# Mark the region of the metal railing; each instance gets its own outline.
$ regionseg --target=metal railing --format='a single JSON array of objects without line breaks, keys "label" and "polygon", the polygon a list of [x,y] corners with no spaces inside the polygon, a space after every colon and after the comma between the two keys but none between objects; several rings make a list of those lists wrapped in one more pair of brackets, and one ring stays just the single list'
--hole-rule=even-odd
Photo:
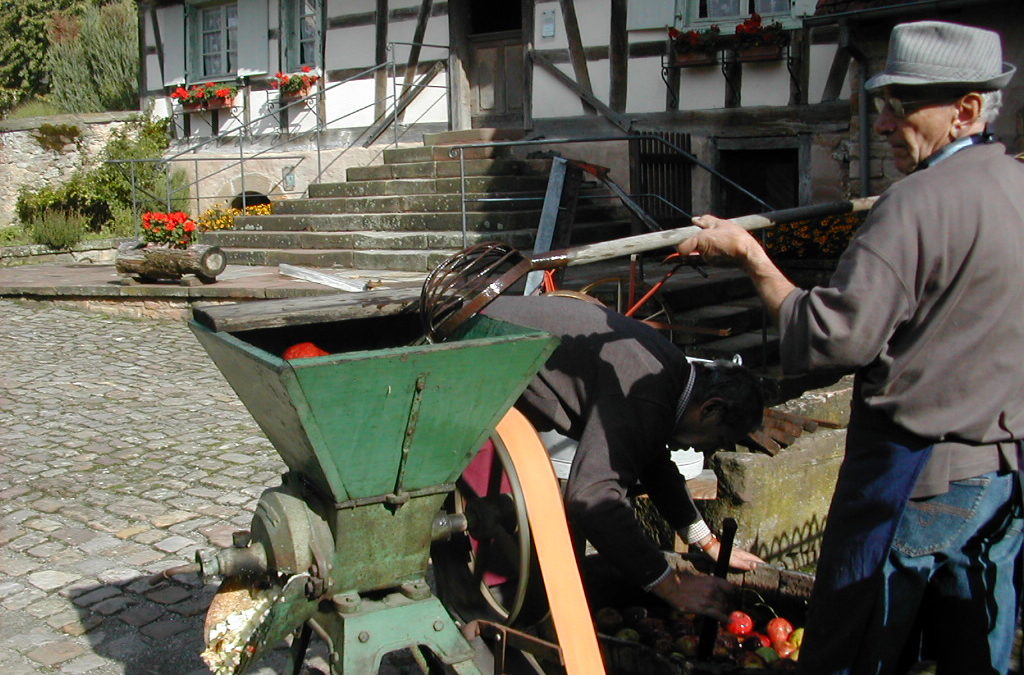
[{"label": "metal railing", "polygon": [[[720,172],[685,149],[655,134],[627,134],[618,135],[593,136],[574,138],[536,139],[512,141],[499,141],[479,143],[472,143],[453,145],[449,151],[449,156],[459,160],[460,174],[461,220],[463,240],[468,238],[468,215],[467,204],[471,202],[508,200],[513,198],[469,198],[466,189],[465,150],[477,148],[528,147],[526,146],[571,144],[590,142],[628,141],[646,139],[660,143],[679,154],[692,163],[733,187],[762,206],[768,211],[775,210],[772,206],[759,197]],[[688,217],[690,215],[676,205],[661,197],[657,197],[660,201]]]},{"label": "metal railing", "polygon": [[[433,85],[424,80],[398,85],[393,45],[409,45],[414,43],[394,42],[388,45],[390,57],[387,61],[328,85],[283,105],[279,103],[268,112],[250,119],[243,108],[243,120],[235,113],[231,118],[241,123],[223,135],[217,134],[206,137],[168,156],[150,159],[108,160],[109,164],[129,169],[125,177],[131,182],[133,209],[138,217],[139,193],[153,201],[163,201],[169,211],[173,201],[181,199],[183,194],[198,207],[203,199],[241,197],[243,209],[247,205],[246,164],[258,160],[296,160],[292,170],[307,159],[309,155],[287,154],[269,154],[308,139],[314,139],[313,151],[317,164],[316,173],[309,183],[317,182],[373,129],[379,125],[393,128],[393,145],[397,146],[404,133],[432,109],[441,99],[432,103],[404,130],[400,129],[400,115],[412,100],[426,89],[443,89],[450,99],[450,79],[443,85]],[[385,112],[374,119],[373,124],[364,128],[325,165],[324,158],[325,149],[324,134],[334,125],[377,105],[377,100],[326,120],[326,97],[328,92],[356,80],[363,79],[385,69],[392,78],[392,95],[386,98]],[[258,129],[268,120],[277,120],[290,109],[311,107],[315,120],[313,128],[295,133],[279,126],[275,132],[263,132]],[[140,164],[153,164],[163,168],[165,194],[157,195],[138,186],[136,167]],[[223,173],[238,170],[239,188],[237,195],[202,194],[200,184]],[[226,140],[236,140],[239,155],[233,162],[224,157],[196,157],[195,153]],[[192,162],[194,179],[183,185],[172,188],[171,171],[174,164]],[[215,171],[200,175],[197,163],[210,161],[228,162]],[[272,188],[279,194],[304,194],[305,190],[280,189],[287,179],[283,176]],[[420,46],[447,49],[447,46],[420,43]],[[399,97],[398,86],[409,91]],[[432,70],[427,72],[432,80],[438,73]],[[246,152],[246,140],[251,142],[250,152]],[[176,112],[172,119],[185,114]]]}]

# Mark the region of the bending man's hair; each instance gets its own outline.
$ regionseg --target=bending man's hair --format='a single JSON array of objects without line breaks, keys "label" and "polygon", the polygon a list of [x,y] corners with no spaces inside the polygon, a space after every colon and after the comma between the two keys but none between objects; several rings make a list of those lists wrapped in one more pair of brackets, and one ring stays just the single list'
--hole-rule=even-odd
[{"label": "bending man's hair", "polygon": [[692,362],[691,365],[697,369],[691,401],[702,402],[712,398],[720,398],[723,402],[723,423],[739,432],[746,433],[761,425],[764,409],[764,394],[760,378],[747,368],[726,360],[717,360],[712,362]]}]

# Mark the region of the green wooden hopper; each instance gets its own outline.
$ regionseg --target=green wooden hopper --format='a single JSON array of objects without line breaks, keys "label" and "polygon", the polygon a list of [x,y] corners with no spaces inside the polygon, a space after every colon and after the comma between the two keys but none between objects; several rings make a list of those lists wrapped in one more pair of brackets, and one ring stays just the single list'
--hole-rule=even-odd
[{"label": "green wooden hopper", "polygon": [[[279,640],[309,621],[320,626],[344,657],[336,672],[374,672],[373,661],[397,645],[353,639],[356,623],[362,638],[387,626],[390,634],[406,630],[405,643],[427,645],[453,663],[467,658],[467,646],[438,600],[425,589],[430,545],[445,498],[473,456],[555,347],[556,339],[545,333],[479,316],[470,321],[460,339],[442,344],[422,343],[416,316],[396,315],[222,332],[192,320],[191,329],[288,466],[281,486],[265,491],[256,507],[249,539],[214,554],[199,554],[201,573],[280,584],[272,610],[252,633],[244,662],[252,662]],[[281,356],[288,346],[309,340],[331,353],[327,356],[288,361]],[[395,590],[397,599],[380,607],[362,594]],[[397,602],[407,608],[400,622],[393,620]],[[243,666],[215,672],[242,672]]]}]

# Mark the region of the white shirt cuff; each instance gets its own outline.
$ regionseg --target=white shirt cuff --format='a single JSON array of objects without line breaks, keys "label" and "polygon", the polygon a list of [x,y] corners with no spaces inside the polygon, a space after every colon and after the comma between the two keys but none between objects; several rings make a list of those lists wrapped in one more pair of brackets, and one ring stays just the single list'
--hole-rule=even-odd
[{"label": "white shirt cuff", "polygon": [[687,544],[693,544],[711,535],[712,534],[706,522],[700,519],[688,526],[685,530],[680,533]]}]

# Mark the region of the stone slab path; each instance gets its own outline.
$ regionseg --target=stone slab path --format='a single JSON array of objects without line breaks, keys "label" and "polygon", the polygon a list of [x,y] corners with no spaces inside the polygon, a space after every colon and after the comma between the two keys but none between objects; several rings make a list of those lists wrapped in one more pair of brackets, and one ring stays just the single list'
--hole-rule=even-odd
[{"label": "stone slab path", "polygon": [[[200,660],[202,620],[215,587],[187,574],[151,586],[147,577],[192,559],[195,549],[229,545],[232,530],[246,529],[261,490],[278,483],[284,464],[185,325],[181,321],[128,319],[0,299],[0,627],[0,671],[6,675],[49,674],[198,675],[209,672]],[[283,650],[249,672],[265,675],[282,672]],[[327,672],[322,645],[314,645],[310,673]],[[389,662],[381,672],[411,672],[400,657]]]}]

